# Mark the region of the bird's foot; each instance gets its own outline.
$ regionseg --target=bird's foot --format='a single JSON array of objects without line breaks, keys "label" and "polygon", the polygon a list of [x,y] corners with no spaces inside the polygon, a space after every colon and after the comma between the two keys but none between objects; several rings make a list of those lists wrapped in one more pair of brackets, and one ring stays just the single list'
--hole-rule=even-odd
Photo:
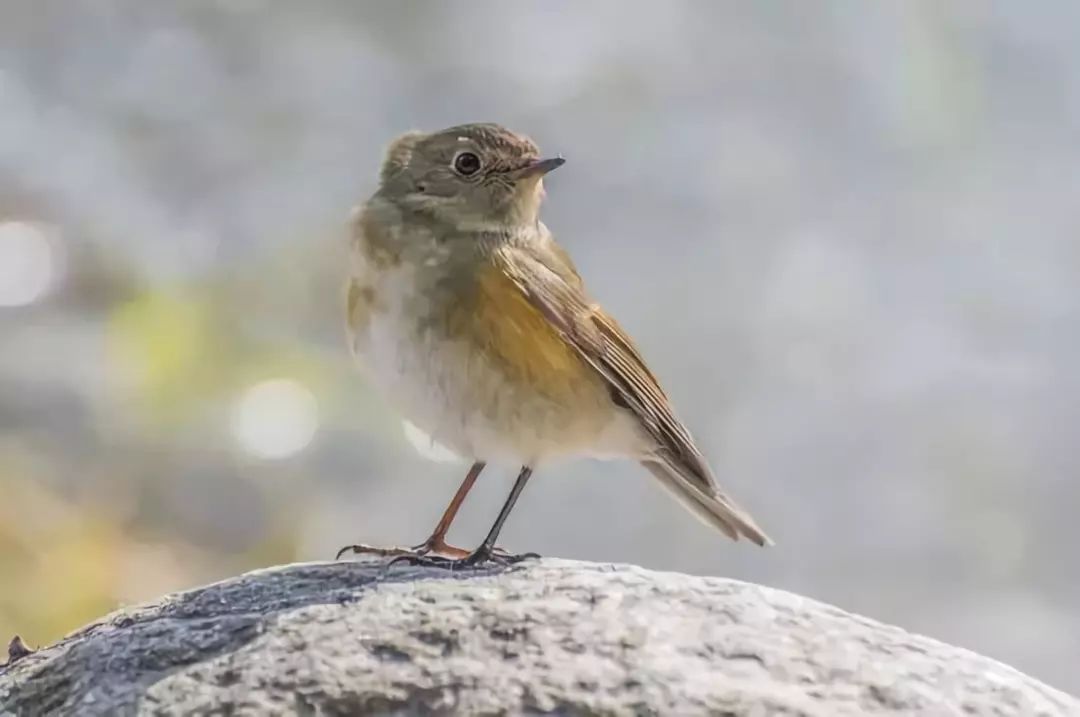
[{"label": "bird's foot", "polygon": [[334,560],[340,560],[342,556],[349,552],[355,555],[371,555],[379,557],[392,557],[396,559],[417,558],[424,557],[434,553],[447,559],[460,559],[469,555],[468,551],[448,544],[440,537],[432,536],[422,543],[411,547],[381,547],[362,544],[347,545],[340,549],[336,555]]},{"label": "bird's foot", "polygon": [[512,554],[500,548],[482,545],[474,551],[455,558],[423,554],[402,554],[397,556],[387,564],[387,568],[397,564],[447,569],[451,571],[466,568],[480,567],[489,564],[503,566],[514,564],[528,559],[541,557],[536,553]]}]

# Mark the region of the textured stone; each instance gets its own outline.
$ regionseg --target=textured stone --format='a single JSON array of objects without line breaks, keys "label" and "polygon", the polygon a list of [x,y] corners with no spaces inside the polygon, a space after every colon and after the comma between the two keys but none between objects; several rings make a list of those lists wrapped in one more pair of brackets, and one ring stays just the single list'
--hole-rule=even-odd
[{"label": "textured stone", "polygon": [[260,571],[116,613],[0,670],[0,714],[291,714],[318,715],[452,713],[811,715],[1080,715],[1078,701],[993,660],[786,592],[724,579],[651,572],[639,568],[542,559],[506,569],[452,574],[428,569],[396,567],[386,571],[374,562],[300,564]]}]

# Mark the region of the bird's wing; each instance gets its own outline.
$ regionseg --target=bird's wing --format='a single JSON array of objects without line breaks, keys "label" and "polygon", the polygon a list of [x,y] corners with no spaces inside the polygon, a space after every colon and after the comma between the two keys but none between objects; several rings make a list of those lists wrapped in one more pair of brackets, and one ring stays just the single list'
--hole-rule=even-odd
[{"label": "bird's wing", "polygon": [[720,491],[704,458],[684,425],[675,414],[671,403],[631,339],[615,320],[588,298],[580,277],[561,248],[550,240],[540,245],[503,247],[497,253],[495,259],[520,290],[551,323],[561,335],[609,384],[614,402],[628,409],[656,441],[656,456],[645,465],[697,513],[732,537],[740,533],[762,544],[769,540],[746,514]]},{"label": "bird's wing", "polygon": [[676,416],[668,398],[630,338],[619,325],[585,294],[580,278],[571,266],[559,254],[543,249],[512,247],[499,251],[504,269],[518,287],[547,318],[559,332],[610,384],[616,402],[626,405],[657,440],[659,445],[692,467],[703,488],[713,489],[709,470],[686,428]]}]

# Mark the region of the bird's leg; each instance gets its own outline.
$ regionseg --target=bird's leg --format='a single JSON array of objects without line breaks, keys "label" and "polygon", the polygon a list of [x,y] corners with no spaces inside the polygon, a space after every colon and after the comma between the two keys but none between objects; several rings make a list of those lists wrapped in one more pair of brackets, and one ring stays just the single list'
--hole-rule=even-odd
[{"label": "bird's leg", "polygon": [[445,536],[467,495],[485,466],[485,462],[477,461],[472,465],[432,533],[424,542],[410,548],[398,547],[384,548],[362,544],[348,545],[339,550],[335,559],[340,559],[342,555],[348,552],[386,557],[424,556],[432,552],[456,558],[462,558],[468,555],[468,551],[450,545],[445,542]]},{"label": "bird's leg", "polygon": [[470,553],[456,558],[448,558],[416,554],[406,554],[395,558],[391,563],[404,562],[409,564],[453,569],[476,566],[489,562],[500,564],[512,564],[528,558],[540,557],[534,553],[515,555],[498,550],[495,546],[498,536],[504,524],[532,473],[532,468],[523,466],[509,495],[488,534],[480,546]]}]

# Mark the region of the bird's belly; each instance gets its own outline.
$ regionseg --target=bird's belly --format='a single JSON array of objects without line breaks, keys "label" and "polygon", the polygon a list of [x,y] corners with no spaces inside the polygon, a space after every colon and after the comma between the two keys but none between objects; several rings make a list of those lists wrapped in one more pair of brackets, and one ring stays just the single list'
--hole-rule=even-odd
[{"label": "bird's belly", "polygon": [[641,445],[640,430],[634,420],[613,404],[601,379],[590,370],[552,378],[560,387],[537,387],[506,371],[499,360],[481,345],[450,335],[439,325],[410,318],[389,309],[372,315],[363,342],[362,358],[372,379],[406,417],[437,441],[463,457],[510,465],[534,465],[560,457],[585,456],[604,458],[637,455]]}]

